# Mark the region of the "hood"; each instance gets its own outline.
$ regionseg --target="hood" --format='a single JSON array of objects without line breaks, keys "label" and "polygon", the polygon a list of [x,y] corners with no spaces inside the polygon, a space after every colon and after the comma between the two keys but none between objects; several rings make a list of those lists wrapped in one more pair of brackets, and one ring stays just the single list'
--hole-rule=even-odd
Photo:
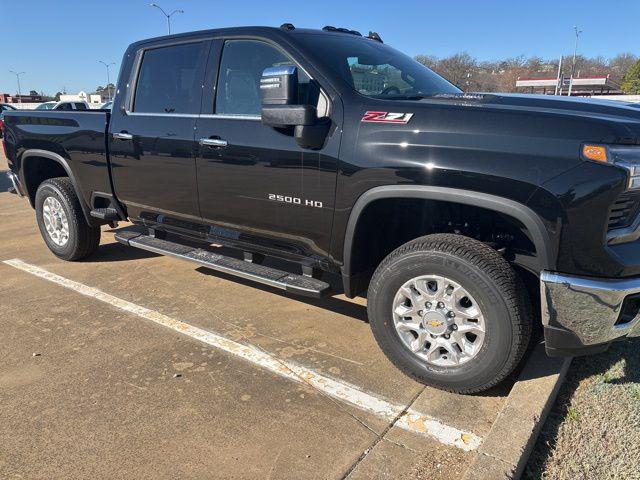
[{"label": "hood", "polygon": [[[506,185],[505,178],[528,185],[542,185],[552,178],[585,162],[580,155],[583,143],[608,144],[640,144],[640,109],[616,102],[537,95],[481,94],[442,95],[413,100],[380,100],[365,106],[359,125],[357,141],[364,155],[388,165],[396,164],[405,167],[444,169],[456,172],[458,184],[470,175],[482,174],[498,185]],[[619,169],[611,165],[599,165],[603,168]],[[379,115],[373,120],[367,118],[369,114]]]},{"label": "hood", "polygon": [[527,94],[464,93],[462,94],[454,94],[438,95],[427,100],[438,102],[469,106],[473,105],[486,107],[487,109],[510,110],[517,112],[543,113],[586,118],[593,120],[601,120],[607,122],[618,122],[629,125],[637,134],[635,143],[640,143],[640,104],[636,104],[612,100],[603,100],[590,98]]}]

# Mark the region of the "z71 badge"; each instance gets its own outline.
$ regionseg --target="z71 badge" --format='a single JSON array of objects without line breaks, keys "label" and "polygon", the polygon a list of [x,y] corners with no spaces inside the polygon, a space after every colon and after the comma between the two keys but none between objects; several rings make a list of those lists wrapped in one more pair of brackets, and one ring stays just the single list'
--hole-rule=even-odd
[{"label": "z71 badge", "polygon": [[413,113],[401,113],[387,112],[371,111],[367,111],[362,118],[362,122],[386,123],[407,124],[412,117],[413,117]]}]

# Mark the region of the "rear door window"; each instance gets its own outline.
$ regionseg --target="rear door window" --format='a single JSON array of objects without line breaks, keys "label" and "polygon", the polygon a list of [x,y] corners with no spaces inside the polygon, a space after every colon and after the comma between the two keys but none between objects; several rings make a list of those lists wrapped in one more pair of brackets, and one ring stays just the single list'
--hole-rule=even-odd
[{"label": "rear door window", "polygon": [[180,114],[200,114],[200,107],[204,67],[207,42],[197,42],[150,49],[144,52],[136,84],[133,111],[143,113]]}]

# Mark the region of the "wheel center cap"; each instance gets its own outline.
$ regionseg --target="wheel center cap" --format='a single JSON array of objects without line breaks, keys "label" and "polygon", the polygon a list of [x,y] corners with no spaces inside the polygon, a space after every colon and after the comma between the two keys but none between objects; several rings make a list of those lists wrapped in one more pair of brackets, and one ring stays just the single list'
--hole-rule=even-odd
[{"label": "wheel center cap", "polygon": [[431,334],[436,335],[440,335],[445,333],[448,327],[447,323],[446,318],[442,313],[435,311],[431,311],[426,313],[423,317],[422,322],[424,328]]}]

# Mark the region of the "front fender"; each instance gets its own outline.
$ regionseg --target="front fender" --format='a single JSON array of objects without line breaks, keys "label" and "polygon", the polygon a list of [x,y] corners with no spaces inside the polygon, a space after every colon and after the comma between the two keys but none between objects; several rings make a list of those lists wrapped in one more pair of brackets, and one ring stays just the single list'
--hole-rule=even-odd
[{"label": "front fender", "polygon": [[527,206],[519,202],[507,198],[485,193],[455,188],[434,186],[398,185],[375,187],[365,192],[359,197],[351,211],[346,229],[343,250],[343,263],[341,270],[345,285],[345,291],[348,295],[352,293],[349,283],[352,275],[352,260],[354,239],[359,219],[362,213],[370,203],[380,199],[397,198],[406,198],[442,201],[479,207],[509,216],[519,221],[525,226],[536,249],[539,270],[554,268],[557,255],[557,243],[551,239],[543,221],[537,213]]}]

